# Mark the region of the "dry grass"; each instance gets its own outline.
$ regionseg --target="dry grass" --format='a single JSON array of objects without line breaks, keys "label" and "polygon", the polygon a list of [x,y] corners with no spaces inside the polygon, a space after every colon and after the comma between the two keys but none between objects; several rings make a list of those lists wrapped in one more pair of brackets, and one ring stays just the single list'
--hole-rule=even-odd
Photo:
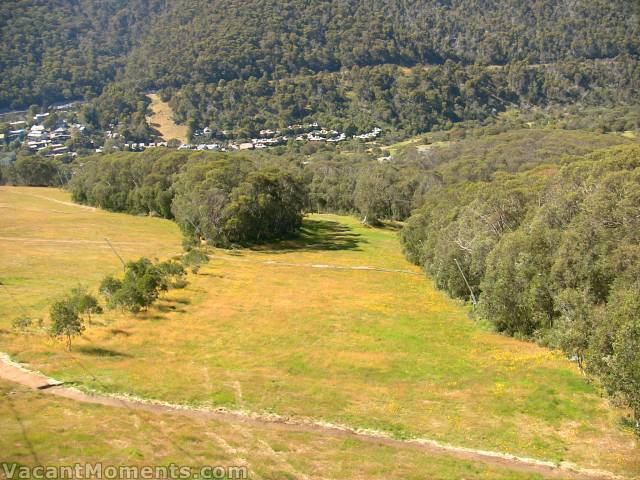
[{"label": "dry grass", "polygon": [[624,137],[632,139],[636,139],[637,137],[637,131],[627,130],[628,131],[624,131],[621,135]]},{"label": "dry grass", "polygon": [[189,143],[187,138],[188,130],[187,126],[175,124],[172,111],[168,103],[162,101],[158,94],[149,94],[148,96],[151,100],[150,108],[153,113],[146,119],[151,127],[157,130],[165,141],[173,139],[177,139],[184,143]]},{"label": "dry grass", "polygon": [[418,450],[402,449],[350,439],[336,438],[193,418],[177,417],[91,405],[79,405],[71,401],[46,395],[0,380],[0,440],[1,462],[29,465],[72,465],[76,463],[101,462],[105,465],[167,465],[171,463],[188,466],[247,466],[251,478],[272,479],[331,478],[378,479],[398,478],[411,479],[425,478],[451,480],[462,478],[482,480],[532,480],[540,477],[456,459],[443,455],[428,455]]},{"label": "dry grass", "polygon": [[[629,474],[640,473],[640,450],[631,433],[619,426],[622,411],[610,408],[569,362],[544,348],[480,330],[466,315],[467,310],[440,293],[421,275],[352,270],[333,270],[300,265],[374,266],[417,271],[402,257],[395,231],[365,228],[351,218],[315,214],[305,221],[305,233],[299,240],[254,250],[220,251],[186,289],[172,291],[153,309],[136,317],[109,312],[77,342],[72,356],[41,335],[25,336],[7,332],[0,336],[0,348],[53,376],[101,390],[135,393],[140,396],[201,405],[217,405],[313,418],[384,430],[402,436],[425,436],[451,443],[555,460],[568,460],[586,467],[602,468]],[[42,284],[71,284],[83,277],[92,286],[105,271],[117,271],[117,261],[109,251],[84,245],[53,261],[42,246],[28,244],[3,255],[1,277],[11,274],[20,281],[5,282],[14,293],[33,296],[27,306],[41,312],[48,299],[36,300],[48,290]],[[87,238],[86,222],[100,230],[111,224],[113,240],[132,241],[133,223],[147,230],[145,247],[129,255],[140,254],[155,242],[162,246],[156,253],[169,252],[178,245],[177,230],[169,223],[154,219],[136,218],[64,207],[75,211],[77,227],[71,228],[62,215],[31,217],[39,212],[24,211],[12,218],[3,217],[2,231],[17,236]],[[13,203],[29,198],[0,190],[0,203]],[[11,301],[0,305],[8,310],[0,325],[8,330],[7,318],[20,312]],[[19,204],[20,208],[45,208],[41,201],[32,197],[29,205]],[[67,268],[76,268],[73,280],[65,274]],[[102,254],[104,264],[95,260]]]},{"label": "dry grass", "polygon": [[79,282],[95,288],[102,277],[117,270],[121,263],[104,239],[108,237],[124,260],[134,259],[140,256],[161,257],[181,251],[181,239],[179,230],[173,222],[105,212],[84,207],[69,203],[69,194],[60,190],[40,188],[0,187],[0,281],[4,286],[0,288],[0,328],[7,328],[12,320],[26,312],[35,317],[43,318],[51,300]]}]

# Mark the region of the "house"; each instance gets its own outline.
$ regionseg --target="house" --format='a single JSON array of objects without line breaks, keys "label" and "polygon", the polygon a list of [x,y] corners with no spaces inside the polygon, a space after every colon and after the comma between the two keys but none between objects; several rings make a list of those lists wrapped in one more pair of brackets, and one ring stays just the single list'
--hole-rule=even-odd
[{"label": "house", "polygon": [[49,132],[44,129],[44,126],[38,125],[31,127],[31,131],[27,134],[28,139],[33,140],[40,140],[49,139]]},{"label": "house", "polygon": [[249,142],[245,142],[247,143],[242,143],[238,146],[239,150],[247,150],[252,149],[254,148],[254,144]]},{"label": "house", "polygon": [[61,126],[61,127],[56,128],[50,135],[51,140],[52,139],[61,140],[66,140],[71,138],[71,136],[68,131],[67,128]]},{"label": "house", "polygon": [[33,120],[38,122],[44,119],[49,116],[49,115],[48,111],[47,113],[36,114],[33,118]]},{"label": "house", "polygon": [[39,151],[49,146],[51,142],[48,140],[39,140],[35,141],[31,140],[32,141],[28,141],[27,145],[30,151]]},{"label": "house", "polygon": [[339,136],[332,138],[327,139],[327,142],[331,142],[335,143],[340,142],[346,140],[346,135],[343,133],[342,132]]},{"label": "house", "polygon": [[69,150],[67,147],[60,145],[53,145],[51,146],[52,150],[51,150],[45,154],[46,157],[50,157],[63,155],[69,152]]},{"label": "house", "polygon": [[62,141],[70,139],[71,137],[72,136],[67,133],[52,133],[49,137],[53,140]]}]

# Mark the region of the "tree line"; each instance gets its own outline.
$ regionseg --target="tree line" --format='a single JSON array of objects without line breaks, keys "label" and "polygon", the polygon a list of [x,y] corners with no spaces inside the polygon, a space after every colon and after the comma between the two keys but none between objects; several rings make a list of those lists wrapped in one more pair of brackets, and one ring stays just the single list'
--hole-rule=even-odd
[{"label": "tree line", "polygon": [[294,235],[300,227],[307,196],[306,186],[298,173],[293,170],[269,165],[249,158],[235,156],[231,158],[223,154],[183,152],[152,149],[140,154],[121,153],[87,159],[68,184],[74,201],[122,212],[151,214],[174,219],[184,232],[187,242],[193,244],[203,240],[219,246],[269,241]]},{"label": "tree line", "polygon": [[[231,154],[151,149],[141,153],[121,152],[82,159],[82,165],[75,164],[69,188],[75,201],[113,210],[137,214],[149,214],[178,220],[184,231],[224,243],[242,240],[243,235],[233,232],[229,218],[244,218],[236,225],[258,224],[257,212],[246,211],[249,202],[262,205],[261,216],[276,219],[278,211],[288,216],[284,203],[294,204],[296,211],[333,212],[358,215],[372,225],[382,220],[404,220],[421,205],[426,194],[440,186],[466,180],[490,180],[496,172],[516,172],[529,170],[541,164],[559,162],[563,156],[571,155],[574,159],[595,149],[634,142],[619,135],[605,135],[580,131],[521,128],[482,137],[470,136],[442,147],[437,144],[423,148],[407,147],[390,157],[381,149],[370,149],[357,142],[341,147],[315,143],[279,147],[258,152]],[[294,225],[296,216],[282,217],[277,221]],[[257,229],[250,237],[265,238]]]},{"label": "tree line", "polygon": [[434,190],[426,196],[423,206],[411,216],[401,234],[402,243],[409,259],[422,266],[441,288],[457,298],[479,297],[478,314],[492,323],[498,331],[561,348],[586,372],[597,378],[611,395],[624,401],[632,408],[640,433],[640,311],[639,307],[640,225],[640,148],[635,144],[599,150],[576,159],[568,157],[555,164],[543,165],[517,174],[501,173],[488,180],[460,181]]}]

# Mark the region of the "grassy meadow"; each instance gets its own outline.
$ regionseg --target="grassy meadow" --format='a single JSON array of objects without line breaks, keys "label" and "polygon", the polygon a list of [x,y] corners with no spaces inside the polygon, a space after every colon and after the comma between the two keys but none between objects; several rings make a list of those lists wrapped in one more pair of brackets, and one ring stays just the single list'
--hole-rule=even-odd
[{"label": "grassy meadow", "polygon": [[109,240],[120,255],[126,260],[136,259],[142,255],[162,258],[181,251],[181,237],[178,227],[171,221],[145,218],[106,212],[74,204],[67,193],[56,189],[25,187],[0,187],[0,296],[0,328],[8,328],[12,320],[24,314],[44,318],[49,305],[53,299],[79,283],[95,288],[106,274],[115,272],[122,264],[105,239]]},{"label": "grassy meadow", "polygon": [[164,140],[168,141],[172,139],[177,139],[184,143],[188,143],[188,129],[186,125],[177,125],[173,119],[172,111],[168,103],[162,101],[159,94],[149,94],[148,96],[151,101],[150,109],[152,113],[147,119],[150,126],[158,131]]},{"label": "grassy meadow", "polygon": [[[640,447],[621,419],[625,412],[612,407],[563,356],[532,344],[493,334],[473,322],[466,307],[446,297],[403,258],[394,228],[376,229],[363,227],[353,218],[315,214],[306,218],[301,238],[261,248],[234,251],[212,250],[212,259],[185,289],[168,292],[150,311],[135,316],[111,311],[93,320],[83,339],[76,340],[72,354],[37,330],[26,336],[11,331],[11,320],[27,312],[46,319],[46,306],[56,295],[80,281],[94,289],[103,275],[119,271],[119,260],[101,240],[108,235],[121,255],[131,259],[141,255],[164,258],[180,251],[180,235],[174,224],[165,220],[120,215],[68,205],[69,195],[58,190],[0,188],[1,226],[0,280],[4,286],[0,298],[0,350],[54,377],[97,390],[128,393],[172,402],[305,417],[386,431],[401,437],[428,437],[456,445],[493,450],[604,469],[631,476],[640,475]],[[357,445],[348,448],[319,439],[283,439],[283,456],[300,471],[313,471],[315,459],[323,465],[342,459],[346,468],[360,475],[360,461],[371,470],[359,478],[410,478],[436,462],[416,456],[406,472],[390,472],[385,469],[403,467],[381,460],[396,453]],[[465,465],[452,464],[432,470],[461,479]],[[199,437],[198,426],[165,424],[163,428],[180,428],[181,435]],[[312,456],[287,454],[289,448],[313,449]],[[502,478],[499,473],[475,471],[473,478]],[[109,411],[116,427],[128,414]],[[328,267],[376,267],[397,272]],[[133,437],[128,448],[141,448]],[[71,408],[57,403],[46,408]],[[315,450],[313,442],[328,442]],[[99,407],[86,407],[98,416]]]},{"label": "grassy meadow", "polygon": [[80,405],[70,400],[54,397],[0,380],[0,440],[1,462],[23,465],[67,465],[79,462],[101,462],[105,465],[176,465],[196,467],[205,466],[244,466],[252,479],[360,478],[385,480],[390,478],[447,480],[464,479],[485,480],[537,480],[540,476],[453,458],[445,455],[426,454],[416,449],[404,449],[347,438],[343,439],[302,432],[291,432],[242,424],[235,424],[195,418],[176,417],[93,405]]}]

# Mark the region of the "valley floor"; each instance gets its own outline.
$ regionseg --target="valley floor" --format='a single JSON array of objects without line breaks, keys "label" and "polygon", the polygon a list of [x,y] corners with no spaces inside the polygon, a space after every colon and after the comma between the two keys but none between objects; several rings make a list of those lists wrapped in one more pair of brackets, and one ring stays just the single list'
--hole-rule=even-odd
[{"label": "valley floor", "polygon": [[[632,477],[640,473],[640,449],[632,433],[620,425],[621,411],[611,407],[565,358],[538,346],[490,333],[469,319],[466,308],[445,297],[403,257],[393,225],[385,229],[365,228],[354,219],[329,215],[310,215],[299,239],[251,250],[213,251],[210,263],[184,289],[171,291],[152,309],[136,316],[110,312],[96,319],[70,354],[38,329],[22,336],[11,330],[11,322],[24,314],[44,319],[51,300],[79,282],[95,289],[103,275],[118,272],[120,261],[103,239],[108,236],[117,252],[128,260],[141,255],[163,258],[180,253],[180,234],[173,222],[90,210],[70,203],[65,191],[1,187],[0,192],[0,280],[0,349],[35,369],[83,389],[124,394],[202,408],[219,408],[328,422],[381,431],[396,438],[428,438],[450,444],[579,465]],[[140,419],[167,435],[170,431],[200,457],[229,463],[235,454],[250,464],[260,478],[330,478],[530,478],[489,465],[367,442],[356,438],[317,438],[310,432],[271,432],[262,426],[247,426],[200,418],[177,422],[149,412],[123,412],[103,406],[75,407],[68,401],[1,382],[0,390],[11,402],[13,413],[3,404],[1,449],[14,462],[33,463],[29,445],[37,444],[41,455],[55,462],[81,454],[119,462],[114,445],[122,443],[146,461],[184,458],[179,449],[157,436],[150,441],[162,446],[149,455]],[[67,452],[52,439],[61,428],[46,411],[59,413],[75,426],[66,432],[66,445],[92,445]],[[104,437],[94,440],[95,417],[112,418]],[[281,476],[273,473],[278,459],[282,459]],[[383,460],[404,457],[406,463]],[[123,430],[133,422],[134,432]]]}]

